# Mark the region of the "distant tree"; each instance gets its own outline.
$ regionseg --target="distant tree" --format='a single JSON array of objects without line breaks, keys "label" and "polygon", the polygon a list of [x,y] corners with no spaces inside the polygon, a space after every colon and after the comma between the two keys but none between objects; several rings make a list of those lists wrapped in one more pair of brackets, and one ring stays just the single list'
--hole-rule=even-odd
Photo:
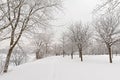
[{"label": "distant tree", "polygon": [[11,57],[11,62],[17,66],[21,64],[26,62],[27,58],[27,54],[25,52],[18,48],[15,48]]},{"label": "distant tree", "polygon": [[90,46],[90,54],[93,55],[106,55],[107,54],[107,50],[105,45],[102,45],[104,44],[99,41],[97,40],[96,39],[94,43],[91,43],[94,45]]},{"label": "distant tree", "polygon": [[[67,53],[68,51],[71,56],[71,59],[73,59],[74,52],[76,51],[76,45],[72,34],[71,36],[69,31],[68,33],[66,33],[67,38],[68,37],[67,43],[66,47],[67,45],[66,49],[67,47]],[[69,29],[68,28],[68,30],[69,30]]]},{"label": "distant tree", "polygon": [[62,52],[63,58],[66,54],[66,49],[65,49],[67,41],[68,41],[68,39],[65,32],[64,31],[60,40],[61,44]]},{"label": "distant tree", "polygon": [[53,49],[53,54],[57,56],[57,55],[61,55],[62,51],[62,48],[60,43],[55,43],[52,45]]},{"label": "distant tree", "polygon": [[34,49],[35,47],[36,59],[41,59],[42,58],[49,53],[50,47],[50,45],[52,41],[53,36],[52,33],[46,32],[42,33],[39,33],[35,35],[33,41],[33,45],[35,46]]},{"label": "distant tree", "polygon": [[84,25],[80,22],[78,23],[76,23],[71,25],[69,31],[70,29],[70,33],[68,33],[72,36],[71,37],[74,41],[77,47],[79,52],[79,56],[81,59],[82,62],[83,60],[82,54],[84,53],[82,53],[83,49],[87,47],[88,45],[89,40],[91,35],[89,32],[89,26],[88,25]]}]

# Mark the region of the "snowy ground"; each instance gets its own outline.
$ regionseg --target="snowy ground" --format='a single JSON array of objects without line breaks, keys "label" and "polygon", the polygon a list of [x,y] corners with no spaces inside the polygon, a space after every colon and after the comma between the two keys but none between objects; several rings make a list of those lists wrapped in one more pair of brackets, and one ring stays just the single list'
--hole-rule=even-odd
[{"label": "snowy ground", "polygon": [[64,58],[62,56],[58,56],[56,57],[50,57],[42,59],[37,61],[24,64],[17,67],[12,70],[11,70],[7,73],[0,76],[0,80],[120,80],[120,56],[115,56],[113,60],[113,62],[111,65],[108,61],[108,56],[84,56],[84,62],[80,62],[80,60],[77,55],[72,61],[70,58],[70,56],[68,56]]}]

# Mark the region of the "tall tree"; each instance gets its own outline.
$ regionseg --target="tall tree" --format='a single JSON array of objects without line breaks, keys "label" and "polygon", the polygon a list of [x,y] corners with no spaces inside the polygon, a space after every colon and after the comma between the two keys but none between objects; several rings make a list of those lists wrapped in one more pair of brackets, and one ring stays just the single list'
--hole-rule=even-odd
[{"label": "tall tree", "polygon": [[[71,36],[70,34],[71,32],[68,31],[68,33],[66,33],[67,38],[68,36],[67,45],[67,50],[68,48],[67,52],[69,52],[71,56],[71,59],[73,59],[74,51],[75,53],[76,47],[75,41],[72,34]],[[69,31],[69,28],[68,29]]]},{"label": "tall tree", "polygon": [[52,10],[52,9],[59,8],[58,6],[60,6],[61,1],[59,0],[8,0],[4,1],[1,5],[0,3],[0,12],[2,12],[1,21],[6,25],[3,25],[1,29],[9,28],[10,32],[10,45],[6,59],[4,68],[4,72],[7,72],[8,70],[9,63],[12,52],[14,48],[23,35],[23,32],[24,34],[27,30],[34,29],[36,27],[46,26],[46,25],[49,21],[51,18],[51,14],[50,14]]},{"label": "tall tree", "polygon": [[82,57],[83,53],[82,52],[84,48],[85,48],[89,45],[88,44],[90,37],[90,35],[88,25],[84,25],[80,22],[78,23],[72,24],[70,28],[70,32],[71,36],[73,39],[78,49],[79,55],[79,56],[81,59],[82,62],[83,60],[83,55]]},{"label": "tall tree", "polygon": [[120,17],[117,15],[110,13],[108,14],[107,14],[103,16],[102,16],[97,20],[95,20],[95,25],[94,25],[98,34],[97,37],[98,35],[97,40],[98,40],[104,43],[105,43],[106,46],[108,50],[109,56],[109,60],[111,64],[112,62],[112,45],[113,45],[119,41],[120,41],[120,28],[119,27],[120,23],[119,19],[120,21]]}]

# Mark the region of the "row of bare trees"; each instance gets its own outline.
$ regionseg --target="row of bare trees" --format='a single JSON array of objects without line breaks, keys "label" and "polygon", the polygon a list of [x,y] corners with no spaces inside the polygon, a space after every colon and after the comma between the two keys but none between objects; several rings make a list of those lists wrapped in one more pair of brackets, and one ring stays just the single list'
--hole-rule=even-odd
[{"label": "row of bare trees", "polygon": [[[90,41],[92,36],[96,36],[94,38],[97,42],[97,43],[105,45],[105,46],[107,50],[108,55],[109,53],[109,62],[112,63],[112,54],[113,50],[112,48],[119,44],[120,40],[120,19],[119,6],[119,2],[120,4],[119,0],[106,0],[106,2],[104,3],[95,10],[98,10],[94,12],[96,12],[95,16],[97,14],[97,19],[96,17],[91,24],[93,27],[95,31],[91,31],[95,33],[94,34],[93,33],[91,37],[91,34],[89,30],[89,26],[87,25],[83,25],[80,21],[79,23],[75,23],[70,26],[68,36],[69,34],[69,39],[73,42],[70,42],[75,44],[77,48],[79,53],[79,57],[81,58],[81,61],[83,61],[82,52],[84,49],[85,48],[86,48],[90,45],[89,41]],[[100,9],[106,9],[102,11]],[[97,13],[99,12],[99,13],[98,15]]]},{"label": "row of bare trees", "polygon": [[[82,24],[81,22],[75,23],[71,25],[70,26],[68,30],[68,32],[64,33],[63,37],[62,38],[63,52],[63,56],[64,56],[66,52],[69,52],[67,51],[65,51],[65,46],[71,46],[71,49],[69,50],[73,50],[71,52],[71,58],[73,58],[73,53],[76,51],[80,52],[79,53],[79,57],[81,58],[81,61],[83,61],[83,56],[82,58],[83,52],[84,50],[88,48],[86,47],[94,47],[92,46],[91,45],[91,41],[94,40],[93,44],[97,44],[98,43],[102,45],[103,45],[103,46],[102,50],[103,49],[102,53],[100,54],[104,53],[104,54],[108,53],[109,55],[109,62],[112,63],[112,54],[113,56],[112,52],[113,52],[115,48],[112,48],[116,46],[120,43],[120,18],[118,13],[108,12],[110,13],[107,13],[101,16],[96,18],[91,24],[92,25],[90,25]],[[92,34],[90,29],[88,28],[91,26],[92,26],[93,30],[92,29],[93,34]],[[76,50],[74,51],[73,47],[76,46]],[[89,49],[89,55],[91,51]],[[106,50],[108,51],[103,51]],[[66,40],[65,38],[66,36]],[[74,46],[73,45],[74,43]]]}]

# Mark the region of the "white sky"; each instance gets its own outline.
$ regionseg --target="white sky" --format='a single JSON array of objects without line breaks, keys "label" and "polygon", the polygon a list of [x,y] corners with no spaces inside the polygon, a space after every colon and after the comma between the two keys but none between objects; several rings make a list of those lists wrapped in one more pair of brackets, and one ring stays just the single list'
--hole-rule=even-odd
[{"label": "white sky", "polygon": [[93,9],[95,9],[100,0],[64,0],[63,7],[63,12],[62,12],[58,14],[55,15],[59,18],[57,19],[59,20],[55,21],[55,24],[58,24],[56,25],[60,27],[54,29],[56,33],[57,36],[55,37],[59,38],[62,32],[66,30],[66,26],[67,26],[73,22],[80,21],[80,20],[84,23],[89,23],[92,19],[92,13]]},{"label": "white sky", "polygon": [[63,5],[65,8],[65,10],[64,10],[66,18],[73,20],[71,21],[76,21],[81,20],[85,22],[90,20],[91,18],[91,14],[96,5],[97,1],[98,0],[65,0],[64,4]]}]

